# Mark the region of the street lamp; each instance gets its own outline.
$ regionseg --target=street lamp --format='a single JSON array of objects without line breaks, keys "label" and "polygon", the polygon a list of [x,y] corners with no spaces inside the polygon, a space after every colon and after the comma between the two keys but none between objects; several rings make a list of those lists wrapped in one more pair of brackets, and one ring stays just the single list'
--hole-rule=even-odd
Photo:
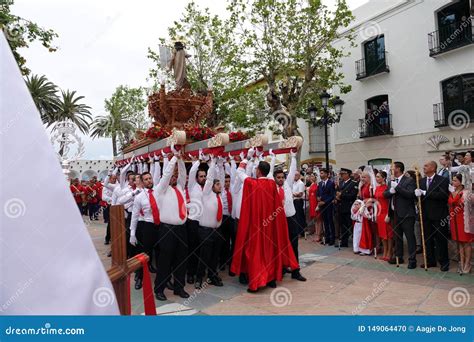
[{"label": "street lamp", "polygon": [[318,96],[320,97],[323,111],[323,115],[320,117],[318,117],[318,108],[312,103],[308,109],[310,120],[314,127],[318,126],[320,127],[324,127],[325,141],[325,156],[326,168],[329,173],[329,150],[328,131],[328,127],[334,124],[339,122],[342,115],[343,109],[344,101],[337,96],[332,100],[332,104],[334,108],[334,114],[329,111],[329,102],[331,95],[325,90]]}]

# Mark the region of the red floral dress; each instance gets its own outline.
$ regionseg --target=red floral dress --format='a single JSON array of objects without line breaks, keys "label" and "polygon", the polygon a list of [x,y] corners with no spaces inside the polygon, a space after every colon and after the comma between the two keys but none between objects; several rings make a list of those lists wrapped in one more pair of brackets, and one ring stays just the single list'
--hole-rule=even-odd
[{"label": "red floral dress", "polygon": [[[359,243],[359,247],[363,249],[371,250],[374,248],[373,245],[373,236],[372,232],[371,223],[368,218],[367,219],[364,215],[362,222],[362,229],[361,238]],[[368,184],[364,184],[361,188],[360,193],[361,198],[364,202],[368,199],[371,198],[370,190],[370,186]]]},{"label": "red floral dress", "polygon": [[449,197],[448,202],[450,214],[450,220],[451,236],[452,240],[465,243],[470,243],[474,242],[474,234],[466,233],[464,227],[464,202],[463,193],[461,192],[456,195],[453,192]]},{"label": "red floral dress", "polygon": [[384,191],[388,189],[388,185],[378,185],[375,190],[374,197],[377,202],[377,215],[376,219],[377,231],[380,238],[384,240],[391,239],[393,236],[393,231],[390,221],[389,223],[385,222],[385,219],[388,214],[389,210],[389,200],[383,196]]}]

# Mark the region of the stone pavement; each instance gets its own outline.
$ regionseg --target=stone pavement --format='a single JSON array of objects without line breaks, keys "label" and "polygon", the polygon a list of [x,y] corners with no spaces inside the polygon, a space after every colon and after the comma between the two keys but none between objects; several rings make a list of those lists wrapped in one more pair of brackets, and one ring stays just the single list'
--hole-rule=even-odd
[{"label": "stone pavement", "polygon": [[[176,297],[168,290],[164,291],[169,300],[165,302],[156,302],[159,314],[182,315],[202,314],[209,315],[389,315],[474,315],[474,274],[459,276],[456,272],[457,264],[452,262],[450,272],[440,272],[438,268],[425,271],[424,269],[408,270],[405,263],[398,268],[373,257],[354,255],[350,249],[345,248],[340,251],[332,246],[323,246],[309,240],[300,239],[300,263],[302,267],[302,273],[309,281],[299,282],[291,279],[290,275],[286,275],[276,289],[266,288],[255,294],[246,293],[246,286],[239,284],[237,277],[228,277],[227,270],[220,273],[225,287],[204,286],[203,290],[195,290],[193,286],[187,285],[186,290],[191,296],[186,300]],[[110,267],[110,260],[107,256],[110,247],[103,244],[105,233],[105,226],[101,220],[86,224],[106,270]],[[132,305],[134,315],[143,313],[142,291],[134,291],[132,278]],[[418,263],[422,264],[422,256],[418,255]]]}]

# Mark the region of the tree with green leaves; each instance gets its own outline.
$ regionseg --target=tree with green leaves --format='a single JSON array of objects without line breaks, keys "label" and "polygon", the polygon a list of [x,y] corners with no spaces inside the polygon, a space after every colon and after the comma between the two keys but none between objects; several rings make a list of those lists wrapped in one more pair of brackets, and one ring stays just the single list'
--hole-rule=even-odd
[{"label": "tree with green leaves", "polygon": [[48,51],[53,52],[57,49],[53,44],[53,40],[58,36],[52,29],[44,29],[34,22],[31,21],[12,14],[9,7],[13,4],[13,0],[2,0],[0,3],[0,28],[4,33],[11,48],[15,58],[23,74],[27,75],[31,72],[26,66],[26,59],[18,52],[22,48],[28,48],[30,43],[38,40]]},{"label": "tree with green leaves", "polygon": [[236,38],[243,46],[244,52],[232,61],[237,70],[242,70],[256,80],[255,85],[266,88],[266,99],[270,114],[287,115],[289,119],[282,132],[283,136],[299,135],[296,118],[308,118],[307,109],[310,103],[318,103],[321,90],[338,88],[341,94],[347,93],[351,88],[343,84],[343,74],[337,71],[346,52],[341,48],[334,48],[331,43],[337,39],[353,39],[350,35],[342,37],[340,32],[349,25],[353,17],[345,0],[337,0],[335,8],[331,11],[319,0],[230,0],[228,10],[232,26],[238,28],[235,32]]},{"label": "tree with green leaves", "polygon": [[26,76],[26,83],[32,97],[40,114],[42,120],[45,125],[49,127],[55,123],[55,115],[59,108],[60,104],[60,100],[57,94],[58,92],[58,87],[53,83],[47,79],[44,75],[40,76],[36,75]]},{"label": "tree with green leaves", "polygon": [[[193,90],[199,93],[204,93],[212,87],[214,95],[214,111],[206,124],[211,126],[224,125],[231,127],[248,127],[255,131],[264,127],[264,123],[261,117],[255,114],[261,113],[264,108],[264,94],[261,89],[248,90],[244,87],[253,80],[247,76],[246,71],[236,67],[232,64],[242,52],[242,45],[235,40],[235,28],[230,21],[222,19],[216,15],[212,15],[208,8],[200,9],[192,0],[186,7],[180,20],[175,22],[168,30],[168,37],[159,39],[161,45],[173,46],[175,41],[182,41],[186,46],[187,51],[191,56],[188,61],[187,77]],[[160,75],[168,75],[168,81],[170,75],[165,68],[160,67],[160,55],[149,47],[148,56],[156,66],[150,70],[150,77],[157,84]]]},{"label": "tree with green leaves", "polygon": [[114,156],[118,154],[118,144],[123,147],[131,138],[135,130],[143,130],[147,128],[147,115],[145,111],[147,104],[143,88],[132,88],[122,85],[117,87],[111,98],[105,100],[105,108],[108,113],[105,115],[96,117],[92,123],[91,138],[104,137],[111,138]]},{"label": "tree with green leaves", "polygon": [[90,123],[92,119],[92,116],[90,111],[91,107],[80,102],[80,101],[84,99],[84,96],[77,96],[75,91],[71,91],[67,90],[65,91],[61,91],[61,95],[57,112],[55,112],[54,117],[55,122],[64,121],[70,121],[77,125],[78,128],[82,133],[87,134],[89,130]]}]

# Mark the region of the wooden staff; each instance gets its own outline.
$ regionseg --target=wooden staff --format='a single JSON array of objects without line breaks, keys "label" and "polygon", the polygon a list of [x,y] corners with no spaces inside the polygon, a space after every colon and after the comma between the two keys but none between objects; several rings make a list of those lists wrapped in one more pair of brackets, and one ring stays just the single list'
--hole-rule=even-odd
[{"label": "wooden staff", "polygon": [[[422,240],[424,266],[426,272],[428,269],[426,253],[426,248],[424,235],[424,231],[423,218],[421,201],[421,197],[422,196],[418,197],[418,205],[420,221],[421,236]],[[421,188],[420,187],[419,172],[418,167],[415,166],[415,170],[417,189]]]}]

